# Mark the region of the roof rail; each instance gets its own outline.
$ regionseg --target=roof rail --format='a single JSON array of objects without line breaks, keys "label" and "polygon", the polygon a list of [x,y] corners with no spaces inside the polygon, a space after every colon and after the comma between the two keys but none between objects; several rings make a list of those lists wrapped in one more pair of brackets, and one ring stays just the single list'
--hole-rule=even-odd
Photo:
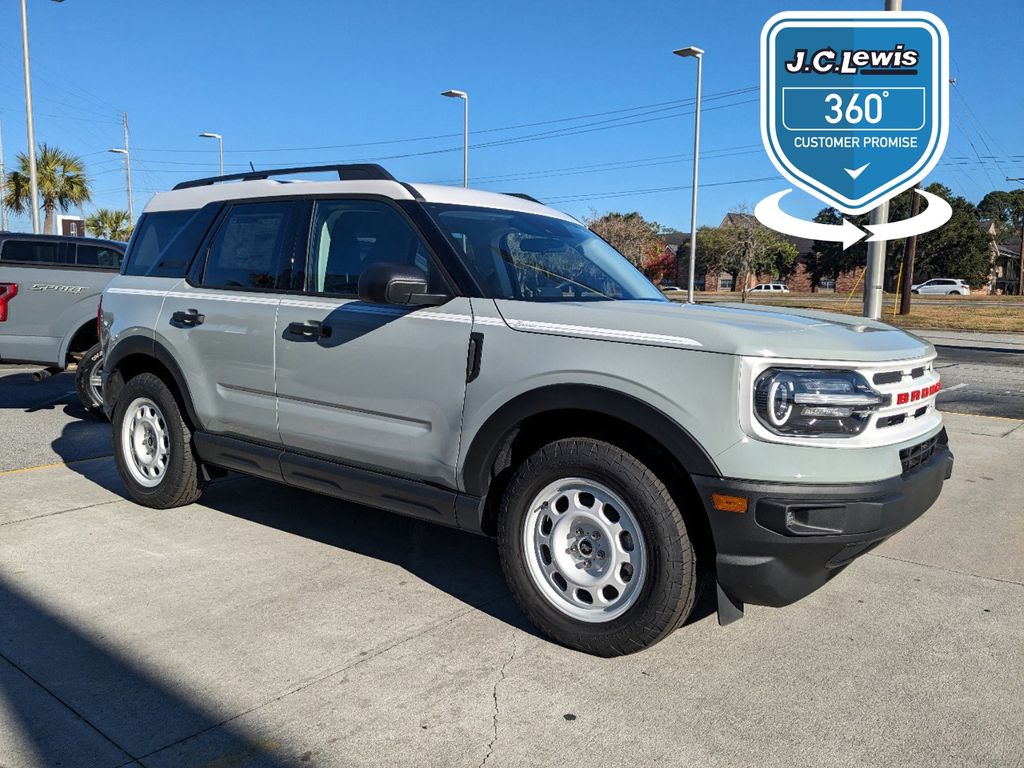
[{"label": "roof rail", "polygon": [[506,195],[526,200],[537,203],[543,205],[543,203],[534,197],[530,195],[525,193],[511,192],[507,192]]},{"label": "roof rail", "polygon": [[367,163],[311,166],[263,170],[209,177],[182,182],[172,188],[176,190],[212,185],[219,182],[257,180],[267,179],[272,176],[291,175],[316,172],[333,171],[337,172],[339,180],[384,180],[397,181],[389,172],[380,165]]}]

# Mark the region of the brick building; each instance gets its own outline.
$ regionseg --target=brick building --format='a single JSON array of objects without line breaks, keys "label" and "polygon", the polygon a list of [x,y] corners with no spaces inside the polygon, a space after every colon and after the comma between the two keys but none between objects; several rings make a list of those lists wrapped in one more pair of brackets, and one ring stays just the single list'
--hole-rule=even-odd
[{"label": "brick building", "polygon": [[[748,288],[760,283],[781,282],[794,292],[852,292],[860,279],[860,269],[841,273],[837,280],[821,280],[818,286],[812,286],[812,278],[808,265],[808,257],[813,254],[813,240],[784,235],[782,236],[797,247],[798,255],[793,271],[786,275],[763,274],[750,277]],[[698,290],[713,292],[730,292],[742,288],[735,283],[739,276],[725,271],[717,274],[705,274],[699,266],[694,282]],[[678,268],[677,285],[686,286],[688,279],[689,233],[675,233],[665,236],[668,247],[676,254]],[[750,217],[750,214],[730,212],[726,214],[719,226],[733,226],[740,217]]]}]

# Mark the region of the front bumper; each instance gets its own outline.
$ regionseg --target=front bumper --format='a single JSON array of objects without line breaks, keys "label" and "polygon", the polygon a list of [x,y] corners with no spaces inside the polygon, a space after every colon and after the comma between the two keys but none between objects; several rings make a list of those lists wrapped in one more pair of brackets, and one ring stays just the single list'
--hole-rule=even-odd
[{"label": "front bumper", "polygon": [[[757,482],[701,476],[692,477],[708,512],[716,549],[717,580],[721,590],[735,602],[777,606],[790,604],[813,592],[849,564],[922,515],[938,498],[944,481],[951,476],[953,461],[943,429],[931,457],[901,475],[881,482],[834,485],[817,485]],[[717,511],[712,500],[713,493],[745,497],[749,502],[746,513]]]}]

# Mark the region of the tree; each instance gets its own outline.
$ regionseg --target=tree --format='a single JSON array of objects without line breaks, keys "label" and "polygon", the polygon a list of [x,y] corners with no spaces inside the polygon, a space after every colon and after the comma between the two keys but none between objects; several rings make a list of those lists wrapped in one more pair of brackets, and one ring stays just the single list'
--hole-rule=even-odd
[{"label": "tree", "polygon": [[[812,252],[808,259],[807,267],[811,275],[812,286],[816,288],[824,279],[838,280],[840,275],[866,264],[867,252],[865,241],[862,241],[844,250],[841,242],[827,241],[815,241],[812,246]],[[844,215],[834,208],[828,207],[822,209],[814,218],[814,222],[832,225],[842,225]],[[845,217],[862,229],[868,221],[867,215]]]},{"label": "tree", "polygon": [[85,224],[87,231],[96,237],[114,240],[127,240],[131,235],[133,226],[127,211],[101,208],[87,218]]},{"label": "tree", "polygon": [[742,211],[727,215],[726,223],[716,229],[704,227],[698,229],[697,246],[702,265],[709,271],[729,270],[737,279],[733,284],[739,283],[742,291],[742,301],[746,301],[750,278],[763,273],[779,274],[788,272],[797,260],[798,252],[797,247],[777,233],[760,224],[752,215]]},{"label": "tree", "polygon": [[[991,267],[991,252],[989,238],[979,224],[979,209],[962,196],[954,196],[950,189],[941,184],[933,183],[924,189],[946,200],[954,211],[949,221],[939,228],[918,235],[914,274],[964,279],[972,286],[984,285],[988,281]],[[899,221],[910,217],[912,189],[890,200],[890,221]],[[903,256],[904,240],[889,242],[887,257],[888,262],[895,266]]]},{"label": "tree", "polygon": [[85,173],[83,162],[79,157],[43,143],[37,153],[37,181],[40,200],[31,201],[29,160],[26,154],[20,152],[17,157],[19,169],[8,173],[6,180],[4,204],[15,213],[30,211],[33,205],[41,205],[45,214],[44,233],[54,234],[55,214],[58,209],[65,213],[71,206],[77,206],[91,199],[90,185]]},{"label": "tree", "polygon": [[583,219],[587,226],[594,232],[607,241],[651,280],[662,279],[666,271],[665,264],[665,253],[666,245],[661,236],[662,228],[658,223],[645,220],[638,212],[624,213],[611,212],[599,217],[593,210],[591,216]]},{"label": "tree", "polygon": [[1024,189],[1007,191],[994,191],[987,194],[978,205],[979,214],[984,218],[992,220],[996,226],[996,235],[1000,242],[1006,242],[1014,234],[1020,234],[1020,257],[1018,277],[1019,281],[1018,293],[1024,295]]}]

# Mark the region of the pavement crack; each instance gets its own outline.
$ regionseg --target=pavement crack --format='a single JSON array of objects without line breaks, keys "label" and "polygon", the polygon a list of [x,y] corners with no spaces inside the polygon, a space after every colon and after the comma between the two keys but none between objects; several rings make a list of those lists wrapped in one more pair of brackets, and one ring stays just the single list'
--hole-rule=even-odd
[{"label": "pavement crack", "polygon": [[1024,586],[1024,583],[1016,580],[978,574],[934,564],[872,552],[867,555],[867,557],[873,557],[935,569],[948,573],[966,576],[974,578],[1019,586]]},{"label": "pavement crack", "polygon": [[480,764],[480,768],[484,767],[491,756],[498,738],[498,722],[500,714],[500,708],[498,694],[499,687],[506,678],[506,671],[508,667],[515,658],[517,651],[517,633],[513,629],[512,644],[512,650],[508,658],[501,667],[499,678],[495,682],[492,691],[493,704],[492,723],[492,735],[487,747],[487,751],[483,759]]}]

